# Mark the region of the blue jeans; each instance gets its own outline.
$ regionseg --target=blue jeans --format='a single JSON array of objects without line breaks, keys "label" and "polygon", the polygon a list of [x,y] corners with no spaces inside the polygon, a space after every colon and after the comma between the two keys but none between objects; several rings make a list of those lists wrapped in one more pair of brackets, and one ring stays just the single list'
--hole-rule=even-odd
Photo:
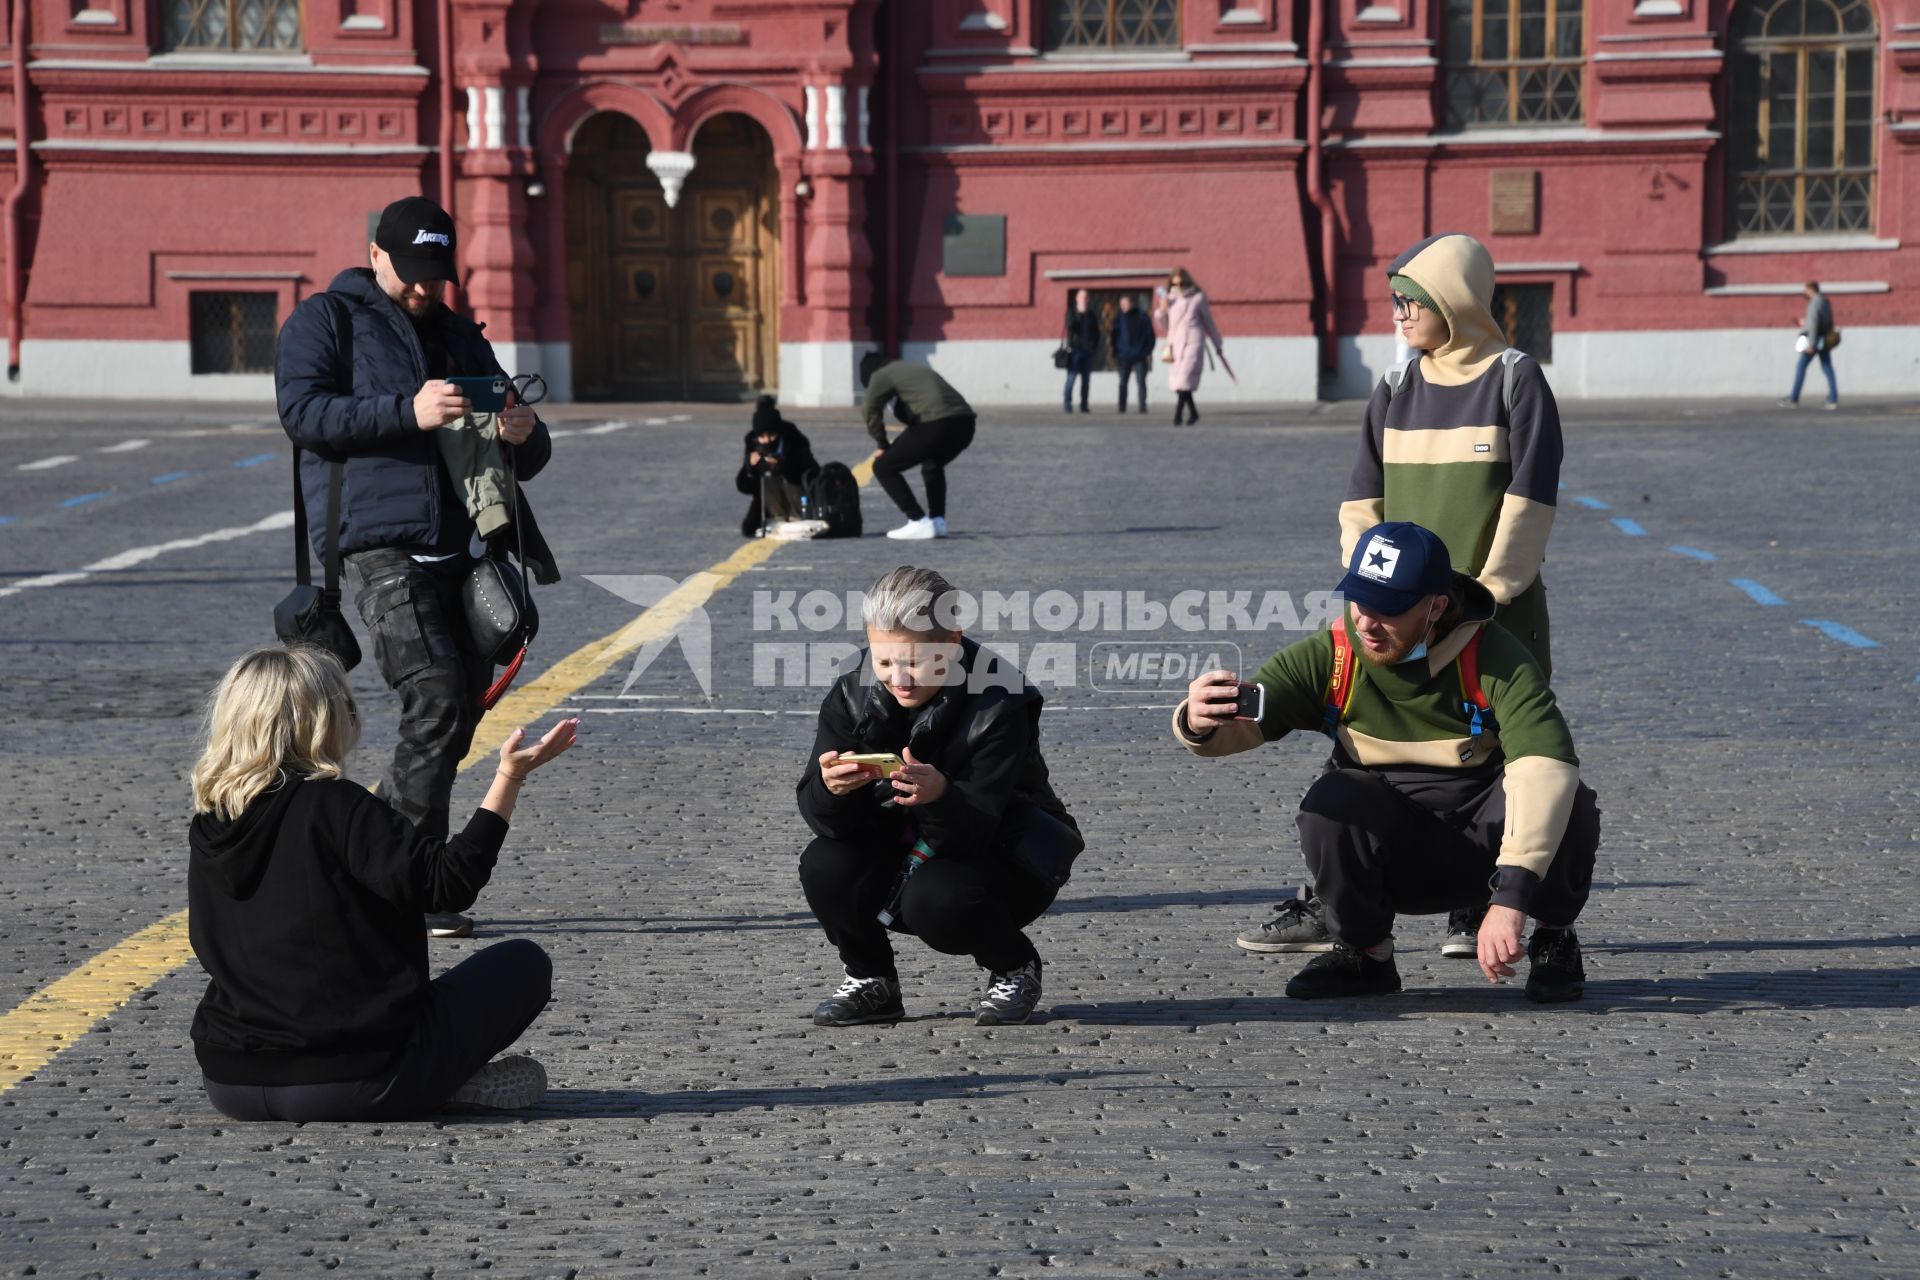
[{"label": "blue jeans", "polygon": [[1063,392],[1063,408],[1071,413],[1075,378],[1080,380],[1080,406],[1083,412],[1087,410],[1090,379],[1093,362],[1092,352],[1075,351],[1070,353],[1065,386]]},{"label": "blue jeans", "polygon": [[1797,366],[1789,399],[1794,403],[1798,404],[1809,365],[1816,355],[1820,363],[1828,385],[1827,403],[1837,403],[1838,396],[1837,385],[1829,352],[1823,349],[1817,352],[1804,352],[1799,355]]}]

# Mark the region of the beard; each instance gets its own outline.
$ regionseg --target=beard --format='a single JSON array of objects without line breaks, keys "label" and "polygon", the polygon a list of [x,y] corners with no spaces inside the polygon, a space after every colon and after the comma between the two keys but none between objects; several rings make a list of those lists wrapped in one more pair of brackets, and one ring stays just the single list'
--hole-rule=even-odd
[{"label": "beard", "polygon": [[1360,658],[1369,665],[1384,667],[1395,665],[1404,660],[1418,644],[1417,639],[1397,643],[1385,650],[1376,652],[1368,648],[1364,642],[1356,643],[1353,647]]}]

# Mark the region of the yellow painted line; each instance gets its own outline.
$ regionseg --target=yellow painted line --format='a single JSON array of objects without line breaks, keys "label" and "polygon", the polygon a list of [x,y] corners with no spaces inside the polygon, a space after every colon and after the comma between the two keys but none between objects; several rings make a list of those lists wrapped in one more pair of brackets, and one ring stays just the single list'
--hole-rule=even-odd
[{"label": "yellow painted line", "polygon": [[132,935],[29,997],[0,1019],[0,1093],[5,1093],[142,991],[149,988],[193,957],[188,938],[187,911],[181,910]]},{"label": "yellow painted line", "polygon": [[[127,1002],[192,959],[187,914],[183,909],[128,937],[37,992],[0,1017],[0,1095],[47,1065],[54,1057]],[[742,573],[770,558],[784,544],[771,539],[748,542],[705,573],[694,575],[664,599],[615,632],[574,652],[522,687],[510,692],[484,720],[461,770],[491,756],[514,728],[529,725],[605,674],[616,663],[651,640],[668,636],[689,614]],[[853,469],[857,484],[864,488],[872,478],[870,459]]]}]

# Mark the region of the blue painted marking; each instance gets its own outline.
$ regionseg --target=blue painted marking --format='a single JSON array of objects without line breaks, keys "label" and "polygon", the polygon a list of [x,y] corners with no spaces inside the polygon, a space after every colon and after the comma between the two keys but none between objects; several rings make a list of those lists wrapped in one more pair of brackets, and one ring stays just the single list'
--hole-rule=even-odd
[{"label": "blue painted marking", "polygon": [[1712,562],[1717,560],[1717,555],[1709,551],[1675,544],[1669,546],[1668,551],[1704,562]]},{"label": "blue painted marking", "polygon": [[1589,509],[1596,510],[1610,510],[1610,504],[1590,496],[1581,495],[1574,498],[1577,503]]},{"label": "blue painted marking", "polygon": [[187,471],[174,471],[151,477],[151,483],[155,485],[164,485],[184,478],[192,474]]},{"label": "blue painted marking", "polygon": [[273,453],[261,453],[237,461],[232,465],[237,468],[250,468],[273,460],[280,455]]},{"label": "blue painted marking", "polygon": [[108,497],[105,492],[95,492],[74,497],[61,501],[58,505],[62,508],[75,508]]},{"label": "blue painted marking", "polygon": [[1564,481],[1562,481],[1557,483],[1558,490],[1563,491],[1568,487]]},{"label": "blue painted marking", "polygon": [[1756,603],[1768,606],[1785,605],[1785,599],[1758,582],[1748,578],[1731,578],[1728,582],[1747,594]]},{"label": "blue painted marking", "polygon": [[1613,518],[1612,523],[1623,533],[1629,536],[1642,537],[1648,536],[1647,531],[1634,520],[1623,517]]},{"label": "blue painted marking", "polygon": [[17,521],[17,517],[11,516],[0,516],[0,526],[4,526],[13,523]]},{"label": "blue painted marking", "polygon": [[1818,619],[1802,619],[1800,623],[1813,627],[1829,637],[1852,647],[1866,649],[1881,647],[1878,642],[1847,626],[1830,620]]}]

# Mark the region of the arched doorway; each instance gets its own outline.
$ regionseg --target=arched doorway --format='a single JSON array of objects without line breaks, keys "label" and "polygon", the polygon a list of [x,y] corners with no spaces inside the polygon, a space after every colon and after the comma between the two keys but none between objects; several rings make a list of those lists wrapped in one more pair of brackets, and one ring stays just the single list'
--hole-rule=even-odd
[{"label": "arched doorway", "polygon": [[576,133],[567,169],[568,290],[572,309],[574,390],[580,399],[740,400],[777,387],[779,253],[777,180],[771,141],[758,123],[736,113],[718,116],[702,125],[691,147],[696,162],[674,207],[668,208],[660,181],[645,165],[650,143],[641,126],[622,114],[607,112],[590,118]]}]

